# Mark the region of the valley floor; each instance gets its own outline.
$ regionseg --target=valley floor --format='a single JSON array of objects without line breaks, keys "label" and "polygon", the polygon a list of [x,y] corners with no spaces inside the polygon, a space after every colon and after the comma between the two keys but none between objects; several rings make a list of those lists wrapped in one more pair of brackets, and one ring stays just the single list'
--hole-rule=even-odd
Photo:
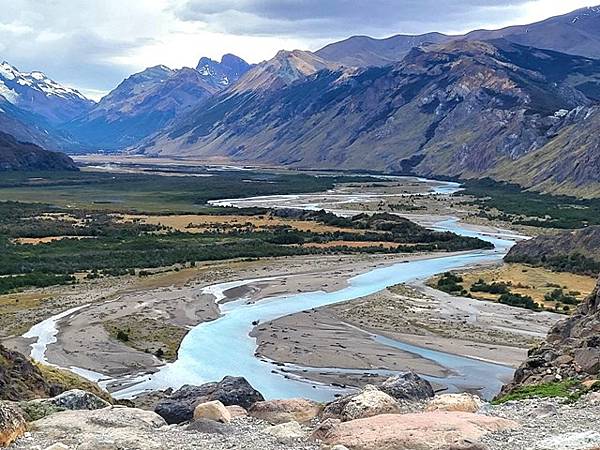
[{"label": "valley floor", "polygon": [[[177,358],[179,345],[191,328],[199,324],[217,319],[220,313],[215,297],[222,303],[235,300],[251,303],[278,295],[320,291],[332,292],[345,287],[349,278],[375,268],[432,256],[432,254],[374,254],[291,256],[286,257],[199,263],[196,267],[156,269],[147,277],[129,275],[88,280],[80,284],[31,290],[0,297],[0,338],[4,344],[28,354],[36,338],[21,337],[31,326],[72,308],[79,308],[55,324],[48,324],[53,337],[46,334],[42,357],[53,364],[71,369],[103,383],[112,392],[130,384],[129,377],[154,371]],[[499,364],[507,369],[517,367],[525,357],[527,349],[543,337],[551,325],[563,316],[550,313],[536,313],[491,302],[452,296],[427,287],[423,280],[393,287],[353,301],[287,316],[271,322],[255,324],[253,333],[258,345],[257,356],[273,361],[282,376],[299,376],[312,382],[360,387],[392,371],[411,369],[433,377],[444,377],[452,372],[449,368],[431,359],[385,344],[373,337],[389,338],[423,348]],[[502,236],[503,223],[480,218],[471,204],[456,201],[443,190],[448,184],[410,179],[391,182],[345,184],[325,193],[274,196],[235,201],[236,206],[323,208],[346,215],[369,211],[394,212],[428,227],[456,217],[469,223],[465,228]],[[216,217],[181,215],[137,215],[128,219],[191,233],[206,220],[216,221]],[[253,280],[216,292],[205,287],[239,280]],[[238,222],[263,220],[222,216],[219,220]],[[483,386],[476,383],[462,387],[476,392]],[[213,202],[216,206],[229,206],[228,200]],[[440,191],[431,196],[431,188]]]}]

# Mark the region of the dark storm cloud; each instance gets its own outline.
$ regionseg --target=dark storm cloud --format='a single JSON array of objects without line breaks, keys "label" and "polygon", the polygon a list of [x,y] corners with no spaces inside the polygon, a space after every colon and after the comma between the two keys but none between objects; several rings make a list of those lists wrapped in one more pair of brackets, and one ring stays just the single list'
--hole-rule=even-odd
[{"label": "dark storm cloud", "polygon": [[337,35],[366,34],[392,34],[400,32],[417,33],[432,31],[464,30],[484,24],[502,22],[514,17],[515,9],[529,0],[514,0],[509,2],[497,0],[215,0],[211,1],[199,0],[189,0],[174,10],[181,20],[204,22],[208,28],[228,33],[260,35],[271,35],[290,34],[307,37],[329,37]]}]

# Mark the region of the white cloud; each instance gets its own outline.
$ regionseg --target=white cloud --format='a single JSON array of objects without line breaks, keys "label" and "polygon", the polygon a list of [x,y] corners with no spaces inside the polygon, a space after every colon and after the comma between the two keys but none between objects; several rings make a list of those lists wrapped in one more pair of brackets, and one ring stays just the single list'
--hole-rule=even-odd
[{"label": "white cloud", "polygon": [[0,59],[5,59],[23,70],[41,70],[59,81],[76,87],[96,97],[111,89],[125,77],[148,66],[163,64],[173,67],[194,66],[202,55],[218,59],[223,53],[234,53],[253,63],[272,57],[280,49],[317,49],[328,42],[356,34],[366,34],[382,37],[398,33],[418,33],[430,31],[462,32],[481,27],[492,28],[517,23],[526,23],[595,3],[584,0],[454,0],[155,0],[4,0],[0,9]]}]

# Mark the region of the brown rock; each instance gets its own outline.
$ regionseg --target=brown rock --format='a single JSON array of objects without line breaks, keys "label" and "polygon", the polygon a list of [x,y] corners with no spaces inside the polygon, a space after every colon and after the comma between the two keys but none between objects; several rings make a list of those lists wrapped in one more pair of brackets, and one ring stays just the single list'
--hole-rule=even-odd
[{"label": "brown rock", "polygon": [[9,445],[26,432],[26,423],[20,412],[14,407],[8,403],[0,402],[0,447],[5,447]]},{"label": "brown rock", "polygon": [[600,373],[600,348],[585,348],[577,350],[574,354],[575,361],[585,373],[592,374],[596,374]]},{"label": "brown rock", "polygon": [[248,413],[243,407],[235,405],[231,405],[233,406],[226,406],[226,408],[229,412],[232,419],[241,417],[245,417],[249,414]]},{"label": "brown rock", "polygon": [[259,402],[255,403],[248,412],[250,416],[266,421],[272,424],[280,424],[294,421],[302,424],[306,424],[310,422],[322,412],[322,405],[313,401],[302,399],[289,399],[287,400],[274,400]]},{"label": "brown rock", "polygon": [[496,417],[458,412],[444,412],[438,411],[413,414],[391,414],[383,415],[341,423],[329,422],[315,431],[313,437],[321,441],[327,446],[342,445],[353,450],[446,450],[450,448],[461,449],[470,449],[483,448],[478,442],[484,434],[520,426],[516,422]]},{"label": "brown rock", "polygon": [[479,410],[483,403],[480,398],[474,395],[466,393],[461,394],[445,394],[437,396],[431,400],[426,407],[426,411],[450,411],[476,413]]},{"label": "brown rock", "polygon": [[213,401],[200,404],[195,408],[193,416],[194,420],[199,419],[207,419],[223,423],[229,423],[231,420],[231,414],[223,404],[219,401]]}]

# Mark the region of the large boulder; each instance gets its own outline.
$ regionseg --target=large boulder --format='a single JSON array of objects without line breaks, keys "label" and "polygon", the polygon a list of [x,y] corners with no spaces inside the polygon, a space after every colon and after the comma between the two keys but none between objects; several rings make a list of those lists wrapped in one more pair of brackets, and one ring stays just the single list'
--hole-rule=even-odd
[{"label": "large boulder", "polygon": [[231,417],[230,413],[224,405],[219,401],[212,401],[210,402],[202,403],[196,406],[193,415],[194,420],[202,419],[206,419],[211,420],[222,423],[228,423],[231,421]]},{"label": "large boulder", "polygon": [[36,439],[52,442],[61,442],[70,448],[85,449],[148,449],[157,450],[166,448],[164,442],[160,442],[150,439],[149,436],[155,436],[158,429],[166,425],[165,421],[154,412],[131,408],[117,406],[95,410],[63,411],[44,418],[33,423]]},{"label": "large boulder", "polygon": [[598,286],[590,295],[577,309],[573,315],[555,325],[549,332],[545,341],[537,347],[530,350],[528,354],[528,358],[515,372],[513,382],[503,387],[501,395],[508,393],[521,386],[550,382],[558,379],[575,378],[582,381],[598,379],[600,372],[600,282]]},{"label": "large boulder", "polygon": [[429,382],[413,372],[407,372],[392,377],[383,382],[378,385],[379,389],[397,400],[405,400],[409,401],[424,400],[434,397],[434,391],[432,386]]},{"label": "large boulder", "polygon": [[110,406],[109,403],[93,394],[79,389],[74,389],[63,393],[51,398],[38,399],[25,402],[20,402],[19,406],[29,421],[34,421],[55,413],[66,410],[92,410],[104,408]]},{"label": "large boulder", "polygon": [[348,421],[375,416],[382,414],[392,414],[400,412],[400,408],[397,402],[394,398],[372,386],[367,385],[360,394],[353,396],[345,406],[341,413],[340,417],[342,421]]},{"label": "large boulder", "polygon": [[259,401],[263,401],[264,397],[249,384],[246,379],[239,377],[226,377],[218,383],[210,383],[199,386],[193,386],[187,385],[173,393],[167,398],[159,402],[155,408],[155,412],[165,419],[170,424],[177,424],[191,420],[193,417],[194,410],[199,404],[211,401],[219,401],[226,406],[240,406],[248,410],[255,403]]},{"label": "large boulder", "polygon": [[482,400],[477,396],[467,393],[463,393],[461,394],[447,394],[439,395],[430,400],[426,407],[426,411],[453,411],[474,413],[478,411],[483,404]]},{"label": "large boulder", "polygon": [[433,412],[412,414],[390,414],[377,416],[345,422],[330,420],[325,422],[314,432],[313,437],[321,441],[328,446],[342,445],[352,450],[426,450],[471,449],[481,448],[477,442],[487,433],[518,427],[518,424],[512,421],[491,416],[479,415],[469,413]]},{"label": "large boulder", "polygon": [[104,408],[110,406],[110,404],[104,400],[89,392],[77,389],[72,389],[49,399],[45,399],[41,401],[46,401],[54,406],[68,410],[92,410]]},{"label": "large boulder", "polygon": [[393,397],[380,390],[376,387],[371,385],[366,385],[360,392],[348,395],[328,403],[325,407],[321,416],[324,419],[332,418],[346,421],[381,414],[391,414],[400,412],[400,405]]},{"label": "large boulder", "polygon": [[25,433],[27,424],[25,420],[19,411],[13,406],[4,402],[0,402],[0,447],[5,447],[9,445],[18,438]]},{"label": "large boulder", "polygon": [[288,399],[286,400],[274,400],[259,402],[255,403],[249,411],[250,416],[266,421],[274,425],[286,423],[294,421],[303,424],[307,424],[320,414],[322,410],[322,405],[313,401],[302,399]]}]

